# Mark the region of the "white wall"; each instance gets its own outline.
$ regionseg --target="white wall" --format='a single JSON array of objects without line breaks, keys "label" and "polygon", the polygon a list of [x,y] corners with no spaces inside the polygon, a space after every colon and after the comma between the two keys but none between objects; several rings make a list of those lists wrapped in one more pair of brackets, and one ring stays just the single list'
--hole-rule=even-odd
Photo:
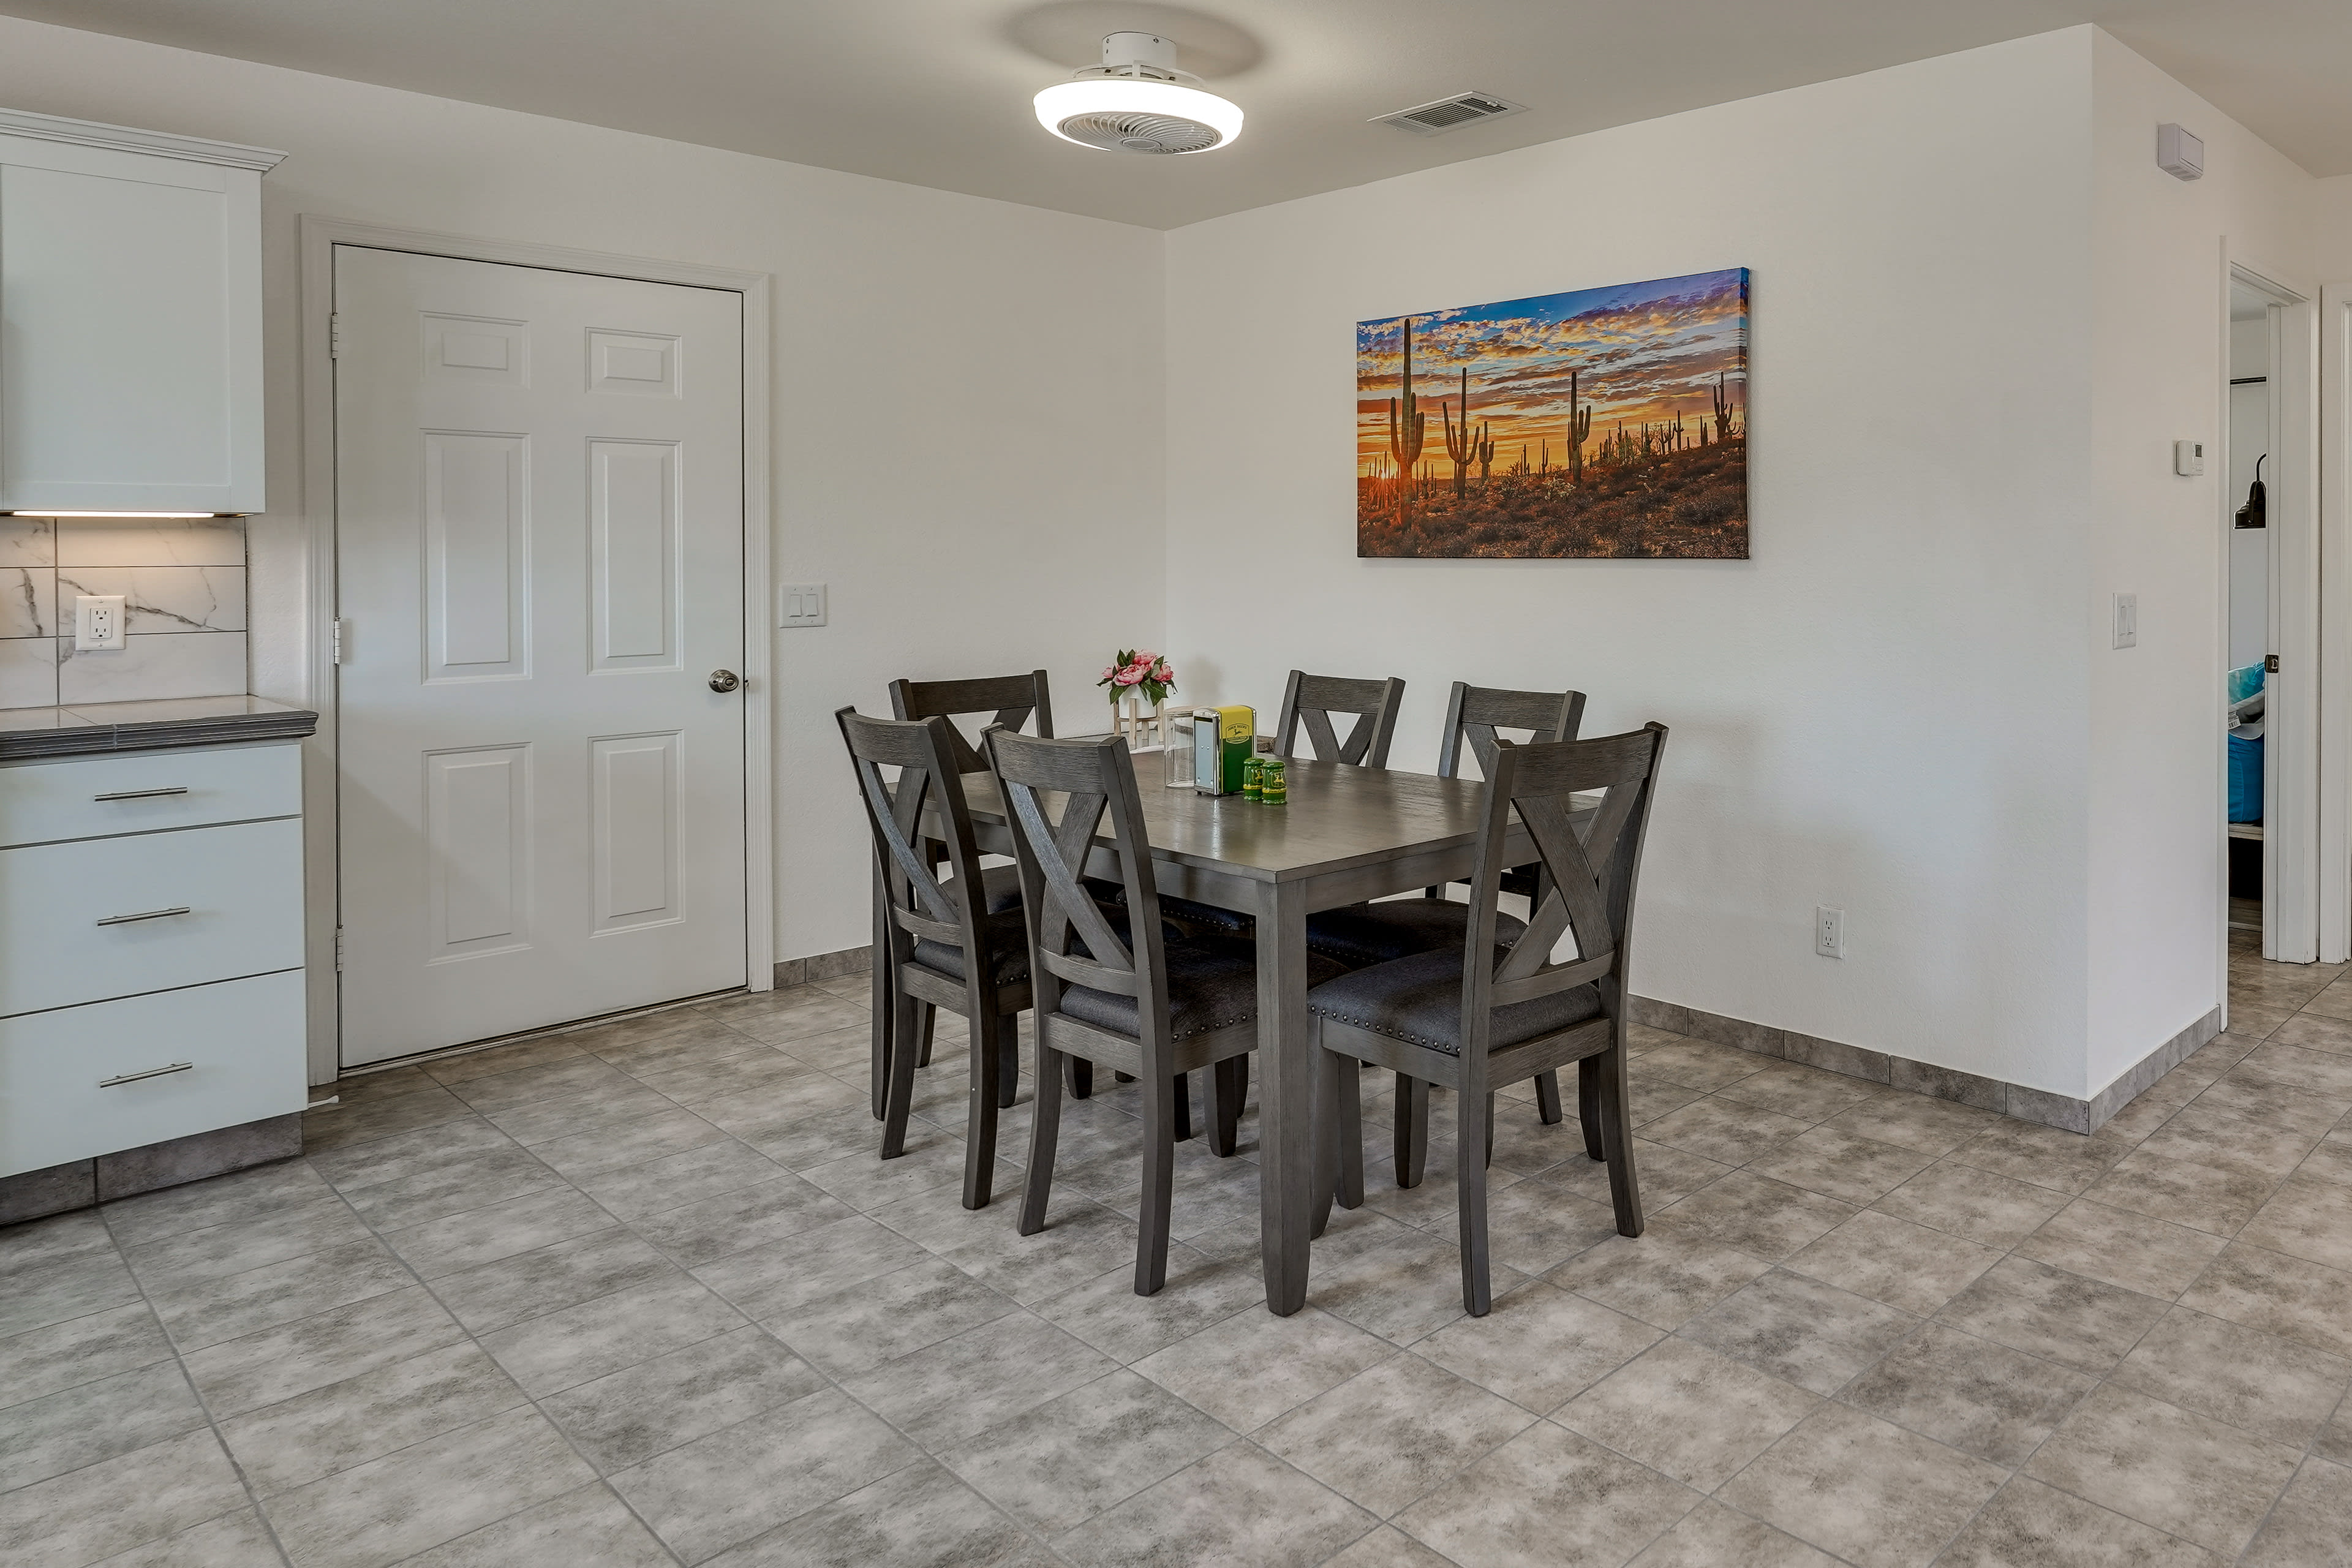
[{"label": "white wall", "polygon": [[2327,283],[2352,282],[2352,174],[2315,182],[2311,197],[2316,270]]},{"label": "white wall", "polygon": [[[1168,251],[1170,642],[1213,679],[1187,695],[1273,706],[1288,667],[1408,679],[1398,763],[1430,767],[1450,680],[1590,692],[1588,734],[1662,720],[1674,728],[1645,869],[1635,989],[1649,995],[2067,1094],[2082,1095],[2087,1017],[2086,604],[2091,428],[2090,37],[2081,28],[1559,142],[1175,230]],[[1753,268],[1751,562],[1364,562],[1353,554],[1353,324],[1357,320],[1740,265]],[[1846,910],[1848,958],[1815,957],[1810,921],[1816,902]]]},{"label": "white wall", "polygon": [[[830,711],[843,702],[887,712],[887,679],[1050,668],[1066,729],[1094,715],[1093,676],[1115,647],[1161,640],[1160,236],[1148,230],[0,17],[0,104],[278,147],[290,155],[264,183],[270,513],[251,522],[255,689],[304,699],[307,514],[330,500],[300,494],[295,218],[300,213],[764,271],[774,275],[772,486],[777,578],[829,582],[833,626],[776,637],[778,957],[833,951],[867,942],[867,851]],[[1129,588],[1108,567],[1134,567]]]},{"label": "white wall", "polygon": [[[2094,59],[2095,317],[2091,453],[2095,506],[2078,657],[2089,659],[2089,1036],[2084,1092],[2094,1092],[2221,1001],[2224,914],[2221,733],[2227,594],[2220,464],[2195,479],[2173,475],[2171,444],[2184,437],[2217,443],[2226,403],[2228,258],[2297,290],[2310,290],[2309,176],[2211,106],[2104,33],[2089,29]],[[2179,121],[2206,139],[2206,175],[2192,184],[2166,175],[2153,161],[2157,125]],[[2117,591],[2139,595],[2139,637],[2132,650],[2108,647],[2108,596]]]}]

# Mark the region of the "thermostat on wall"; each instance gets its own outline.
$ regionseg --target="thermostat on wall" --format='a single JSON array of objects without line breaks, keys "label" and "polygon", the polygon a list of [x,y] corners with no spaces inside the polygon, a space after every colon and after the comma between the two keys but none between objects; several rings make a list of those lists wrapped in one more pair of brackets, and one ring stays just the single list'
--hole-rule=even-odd
[{"label": "thermostat on wall", "polygon": [[2184,181],[2193,181],[2201,177],[2204,171],[2204,144],[2200,139],[2177,123],[2168,122],[2158,126],[2157,161],[2164,171]]},{"label": "thermostat on wall", "polygon": [[2174,445],[2175,473],[2180,477],[2200,477],[2204,471],[2203,442],[2195,440],[2177,440]]}]

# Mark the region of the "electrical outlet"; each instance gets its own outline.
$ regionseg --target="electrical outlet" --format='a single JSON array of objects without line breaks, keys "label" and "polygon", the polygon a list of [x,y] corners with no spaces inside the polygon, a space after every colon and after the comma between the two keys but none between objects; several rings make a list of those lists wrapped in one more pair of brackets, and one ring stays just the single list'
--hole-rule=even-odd
[{"label": "electrical outlet", "polygon": [[778,586],[778,626],[782,628],[824,626],[827,623],[827,589],[824,584],[784,584]]},{"label": "electrical outlet", "polygon": [[74,647],[76,651],[120,649],[124,648],[125,595],[77,595]]},{"label": "electrical outlet", "polygon": [[1816,953],[1822,956],[1842,959],[1844,955],[1843,929],[1843,910],[1821,905],[1815,909]]},{"label": "electrical outlet", "polygon": [[2136,594],[2115,594],[2112,599],[2112,647],[2118,649],[2136,647],[2137,626],[2137,599]]}]

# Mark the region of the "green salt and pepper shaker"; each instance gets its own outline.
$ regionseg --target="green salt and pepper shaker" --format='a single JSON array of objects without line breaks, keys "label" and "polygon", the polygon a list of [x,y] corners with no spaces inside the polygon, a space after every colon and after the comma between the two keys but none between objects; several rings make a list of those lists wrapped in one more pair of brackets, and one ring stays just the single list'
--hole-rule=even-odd
[{"label": "green salt and pepper shaker", "polygon": [[1268,757],[1263,761],[1256,781],[1256,796],[1264,805],[1286,805],[1286,763],[1281,757]]}]

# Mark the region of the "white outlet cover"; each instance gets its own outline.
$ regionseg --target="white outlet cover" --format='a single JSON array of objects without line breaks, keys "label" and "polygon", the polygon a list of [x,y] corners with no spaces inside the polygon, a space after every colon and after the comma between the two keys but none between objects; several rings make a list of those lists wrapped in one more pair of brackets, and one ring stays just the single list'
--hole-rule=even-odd
[{"label": "white outlet cover", "polygon": [[125,647],[125,595],[78,595],[75,604],[75,651],[119,650]]}]

